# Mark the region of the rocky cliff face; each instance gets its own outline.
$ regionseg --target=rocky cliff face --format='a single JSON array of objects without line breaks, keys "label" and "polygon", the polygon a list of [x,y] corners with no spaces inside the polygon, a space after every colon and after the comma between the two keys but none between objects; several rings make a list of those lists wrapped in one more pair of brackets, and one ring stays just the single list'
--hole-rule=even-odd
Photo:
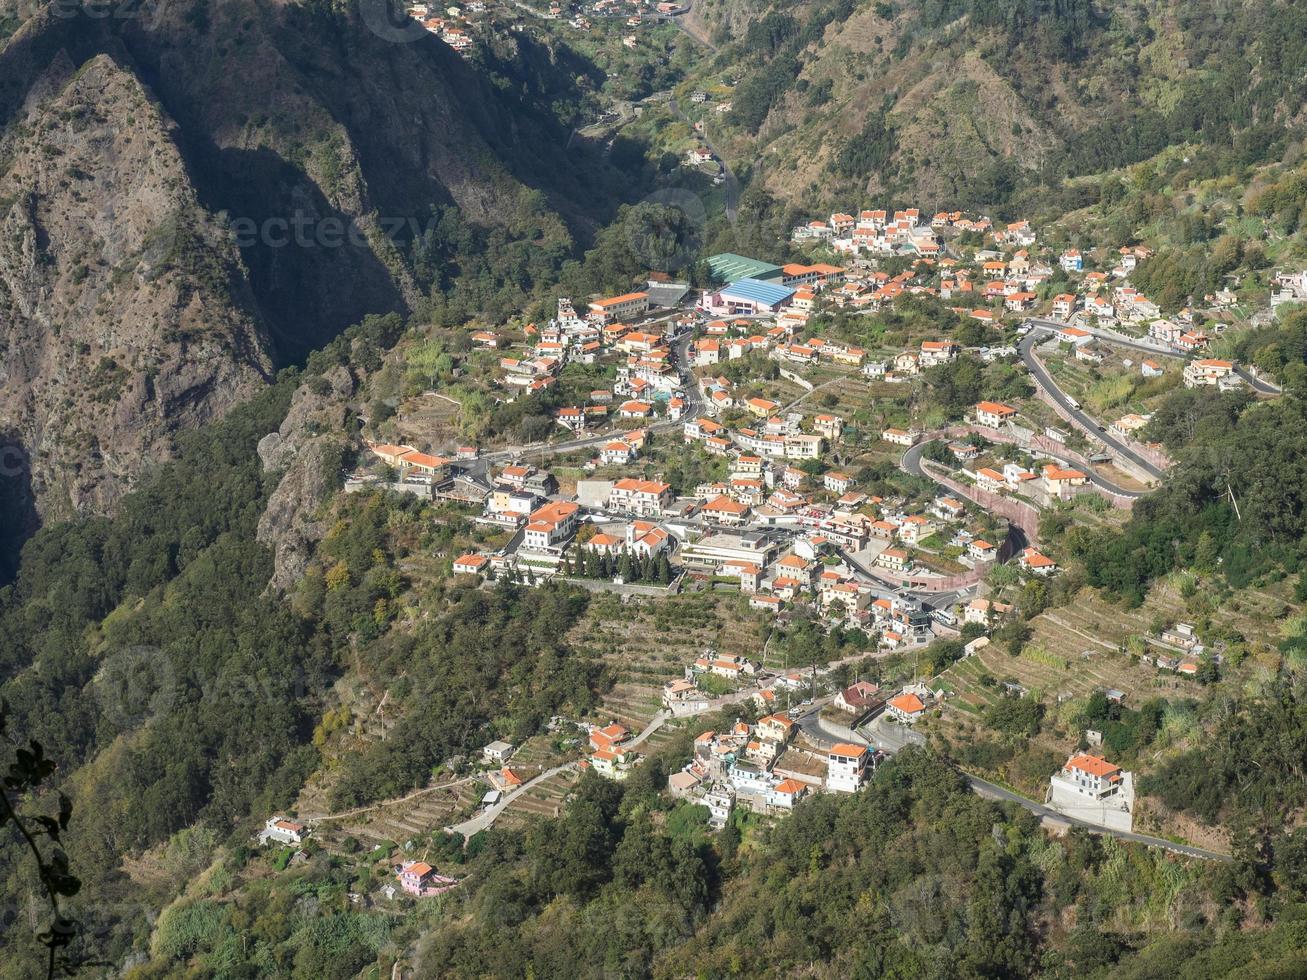
[{"label": "rocky cliff face", "polygon": [[297,359],[369,313],[407,309],[426,288],[414,275],[411,245],[430,226],[433,206],[454,205],[473,223],[510,225],[517,206],[542,183],[549,201],[567,203],[558,183],[565,138],[521,96],[503,93],[435,38],[384,13],[385,0],[345,5],[265,0],[188,1],[122,6],[126,16],[93,16],[68,3],[55,8],[11,2],[0,8],[6,27],[0,34],[0,449],[8,460],[23,459],[20,490],[43,516],[107,510],[144,464],[167,454],[174,433],[221,414],[256,389],[278,364]]},{"label": "rocky cliff face", "polygon": [[55,60],[32,88],[23,110],[0,142],[0,337],[0,416],[9,442],[19,444],[31,470],[25,476],[43,514],[63,516],[82,509],[105,511],[124,490],[142,460],[166,456],[173,433],[211,419],[253,392],[272,372],[239,255],[197,201],[174,139],[174,129],[131,73],[103,54],[75,69],[68,59]]},{"label": "rocky cliff face", "polygon": [[352,396],[356,390],[355,377],[343,365],[318,378],[313,378],[297,389],[286,417],[279,430],[264,437],[257,447],[264,470],[281,477],[258,524],[258,539],[274,550],[274,573],[269,586],[279,591],[292,587],[304,573],[314,545],[321,539],[326,530],[316,519],[317,508],[337,484],[346,440],[343,434]]}]

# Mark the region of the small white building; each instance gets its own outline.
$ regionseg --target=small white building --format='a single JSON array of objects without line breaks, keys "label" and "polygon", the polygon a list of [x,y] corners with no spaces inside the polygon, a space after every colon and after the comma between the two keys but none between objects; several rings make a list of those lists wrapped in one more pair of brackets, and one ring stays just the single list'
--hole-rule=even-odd
[{"label": "small white building", "polygon": [[279,815],[268,819],[263,830],[259,835],[260,842],[265,844],[270,841],[290,845],[300,845],[308,832],[307,826],[302,823],[292,821],[283,816]]},{"label": "small white building", "polygon": [[513,752],[513,747],[510,743],[500,740],[496,740],[483,747],[482,754],[484,762],[502,764],[510,758]]}]

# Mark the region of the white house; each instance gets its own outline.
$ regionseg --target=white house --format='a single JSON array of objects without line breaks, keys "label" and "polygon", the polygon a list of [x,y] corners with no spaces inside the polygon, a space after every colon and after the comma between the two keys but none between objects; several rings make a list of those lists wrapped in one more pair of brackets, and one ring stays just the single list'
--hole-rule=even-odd
[{"label": "white house", "polygon": [[272,841],[283,844],[294,845],[300,845],[308,832],[304,824],[290,820],[279,815],[268,819],[263,830],[258,837],[263,844]]},{"label": "white house", "polygon": [[856,792],[865,781],[870,760],[871,754],[867,747],[848,743],[838,743],[829,750],[827,757],[827,767],[826,788],[831,791],[840,792]]}]

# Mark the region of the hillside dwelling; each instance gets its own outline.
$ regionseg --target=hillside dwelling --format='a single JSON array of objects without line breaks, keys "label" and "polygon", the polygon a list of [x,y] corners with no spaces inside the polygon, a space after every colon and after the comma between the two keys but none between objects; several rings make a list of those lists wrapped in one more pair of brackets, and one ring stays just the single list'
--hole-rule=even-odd
[{"label": "hillside dwelling", "polygon": [[871,710],[882,700],[879,694],[879,687],[871,682],[863,681],[858,681],[839,692],[833,703],[835,707],[851,715],[859,715]]},{"label": "hillside dwelling", "polygon": [[1064,326],[1057,331],[1056,338],[1060,343],[1068,343],[1078,347],[1092,342],[1094,336],[1089,331],[1073,326]]},{"label": "hillside dwelling", "polygon": [[1074,311],[1076,302],[1076,297],[1071,294],[1059,294],[1053,298],[1052,315],[1058,318],[1067,318],[1071,316]]},{"label": "hillside dwelling", "polygon": [[1096,825],[1127,832],[1132,829],[1132,814],[1134,798],[1132,774],[1101,757],[1086,753],[1078,753],[1071,756],[1062,768],[1051,776],[1047,800],[1048,805],[1062,813]]},{"label": "hillside dwelling", "polygon": [[1063,270],[1069,273],[1074,272],[1082,272],[1084,268],[1084,264],[1083,257],[1079,250],[1072,248],[1062,253],[1059,260],[1059,264]]},{"label": "hillside dwelling", "polygon": [[907,551],[895,548],[886,548],[877,556],[875,564],[893,571],[903,572],[908,568],[910,559]]},{"label": "hillside dwelling", "polygon": [[1043,467],[1041,472],[1045,491],[1051,495],[1063,496],[1073,488],[1083,486],[1089,481],[1086,473],[1075,469],[1065,468],[1050,464]]},{"label": "hillside dwelling", "polygon": [[1014,606],[984,598],[974,598],[964,609],[964,623],[975,623],[988,628],[1012,612]]},{"label": "hillside dwelling", "polygon": [[864,783],[867,777],[872,753],[866,746],[849,743],[836,743],[827,753],[827,767],[826,790],[836,792],[856,792]]},{"label": "hillside dwelling", "polygon": [[639,754],[637,750],[623,747],[616,747],[612,749],[601,749],[593,752],[589,758],[590,764],[596,774],[604,778],[620,782],[628,778],[631,771],[639,761]]},{"label": "hillside dwelling", "polygon": [[966,544],[968,556],[977,562],[987,562],[996,560],[999,550],[990,542],[978,538],[974,538]]},{"label": "hillside dwelling", "polygon": [[500,765],[506,763],[513,753],[513,745],[503,740],[495,740],[483,747],[482,752],[483,761]]},{"label": "hillside dwelling", "polygon": [[747,521],[751,508],[746,504],[724,494],[716,497],[705,503],[701,511],[705,519],[727,526],[740,526]]},{"label": "hillside dwelling", "polygon": [[661,516],[665,507],[670,504],[673,498],[670,485],[657,481],[625,478],[615,482],[609,495],[608,508],[614,511],[645,517]]},{"label": "hillside dwelling", "polygon": [[919,362],[922,367],[928,367],[951,362],[956,358],[961,348],[956,342],[944,340],[945,341],[922,341],[919,357]]},{"label": "hillside dwelling", "polygon": [[919,435],[913,431],[890,427],[882,431],[881,436],[882,440],[897,445],[909,448],[915,445]]},{"label": "hillside dwelling", "polygon": [[649,304],[648,292],[633,292],[588,303],[590,318],[603,325],[641,316],[647,312]]},{"label": "hillside dwelling", "polygon": [[767,806],[775,810],[786,811],[790,810],[811,792],[811,786],[792,777],[781,781],[767,791],[766,796]]},{"label": "hillside dwelling", "polygon": [[759,719],[756,726],[756,730],[760,739],[784,744],[788,742],[796,730],[795,722],[785,712],[778,712]]},{"label": "hillside dwelling", "polygon": [[1033,574],[1046,577],[1057,571],[1057,564],[1032,546],[1023,550],[1018,560],[1020,568]]},{"label": "hillside dwelling", "polygon": [[469,553],[458,558],[454,561],[452,570],[455,575],[479,575],[487,571],[490,563],[486,555],[474,553]]},{"label": "hillside dwelling", "polygon": [[889,714],[901,722],[909,725],[913,724],[925,714],[926,706],[921,697],[914,693],[904,692],[888,701],[886,707]]},{"label": "hillside dwelling", "polygon": [[815,417],[813,425],[814,431],[833,442],[839,439],[845,424],[841,417],[828,414],[822,414]]},{"label": "hillside dwelling", "polygon": [[1164,370],[1158,362],[1150,359],[1145,359],[1141,361],[1140,367],[1141,375],[1146,378],[1160,377],[1164,374]]},{"label": "hillside dwelling", "polygon": [[426,862],[411,862],[401,866],[396,875],[403,890],[414,897],[431,897],[448,891],[457,885],[457,880],[438,874],[434,868]]},{"label": "hillside dwelling", "polygon": [[603,749],[610,749],[623,744],[630,739],[631,733],[626,727],[614,721],[603,727],[595,726],[590,729],[589,736],[589,745],[592,751]]},{"label": "hillside dwelling", "polygon": [[817,434],[795,433],[788,433],[783,437],[782,446],[782,455],[788,459],[815,459],[820,456],[825,443],[823,437]]},{"label": "hillside dwelling", "polygon": [[997,493],[1006,488],[1006,482],[1002,474],[988,467],[981,467],[975,473],[975,484],[982,490],[993,493]]},{"label": "hillside dwelling", "polygon": [[604,444],[600,453],[600,461],[606,465],[625,465],[634,461],[637,455],[635,449],[627,442],[617,440]]},{"label": "hillside dwelling", "polygon": [[981,401],[975,405],[975,416],[977,424],[991,428],[1002,428],[1004,424],[1014,420],[1017,413],[1015,408],[1002,403],[990,401]]},{"label": "hillside dwelling", "polygon": [[1188,388],[1194,388],[1204,386],[1216,386],[1233,375],[1234,365],[1231,361],[1205,358],[1194,360],[1185,365],[1183,376],[1184,385]]},{"label": "hillside dwelling", "polygon": [[523,547],[530,551],[544,552],[558,549],[570,539],[575,531],[579,505],[573,502],[558,501],[547,504],[539,508],[530,515],[524,534]]},{"label": "hillside dwelling", "polygon": [[260,842],[265,844],[272,842],[281,844],[299,846],[308,834],[308,830],[305,824],[290,820],[283,816],[279,815],[270,818],[265,822],[265,826],[259,836]]},{"label": "hillside dwelling", "polygon": [[836,493],[843,494],[847,492],[852,485],[852,477],[847,474],[837,471],[831,471],[823,474],[823,486],[826,490]]},{"label": "hillside dwelling", "polygon": [[959,520],[964,517],[966,512],[964,504],[955,498],[948,497],[946,498],[938,498],[933,502],[930,512],[939,519],[947,521]]}]

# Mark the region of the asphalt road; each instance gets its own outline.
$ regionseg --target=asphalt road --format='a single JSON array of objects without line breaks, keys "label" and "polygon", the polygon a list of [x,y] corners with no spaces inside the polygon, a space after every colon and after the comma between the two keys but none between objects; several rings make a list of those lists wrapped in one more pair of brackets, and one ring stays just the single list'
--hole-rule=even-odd
[{"label": "asphalt road", "polygon": [[[1185,354],[1163,344],[1128,337],[1113,331],[1090,327],[1086,327],[1089,333],[1106,343],[1164,357],[1183,360],[1187,359]],[[1283,393],[1278,386],[1266,380],[1255,377],[1244,367],[1236,366],[1233,371],[1255,391],[1269,395],[1278,395]],[[1055,331],[1069,325],[1065,322],[1042,318],[1032,318],[1026,321],[1030,325]]]},{"label": "asphalt road", "polygon": [[963,774],[973,791],[986,798],[1016,803],[1037,816],[1068,823],[1093,832],[1152,847],[1156,847],[1185,856],[1221,862],[1230,862],[1230,856],[1205,849],[1177,843],[1169,840],[1135,833],[1109,830],[1066,815],[1047,806],[1028,799],[1001,786],[964,772]]},{"label": "asphalt road", "polygon": [[[906,473],[934,481],[934,477],[921,465],[922,455],[927,444],[932,440],[927,439],[910,448],[901,459],[900,466]],[[1137,491],[1118,486],[1107,480],[1090,468],[1086,474],[1091,483],[1114,495],[1139,499],[1150,491]]]},{"label": "asphalt road", "polygon": [[[1165,477],[1165,471],[1153,464],[1110,433],[1108,428],[1076,406],[1058,386],[1050,374],[1034,355],[1033,350],[1042,335],[1037,325],[1018,345],[1020,356],[1037,385],[1051,397],[1065,414],[1069,415],[1076,425],[1091,438],[1100,441],[1119,456],[1129,461],[1154,478],[1159,480]],[[1093,481],[1117,492],[1121,490],[1101,479]],[[1143,495],[1136,493],[1129,495],[1138,496]]]}]

